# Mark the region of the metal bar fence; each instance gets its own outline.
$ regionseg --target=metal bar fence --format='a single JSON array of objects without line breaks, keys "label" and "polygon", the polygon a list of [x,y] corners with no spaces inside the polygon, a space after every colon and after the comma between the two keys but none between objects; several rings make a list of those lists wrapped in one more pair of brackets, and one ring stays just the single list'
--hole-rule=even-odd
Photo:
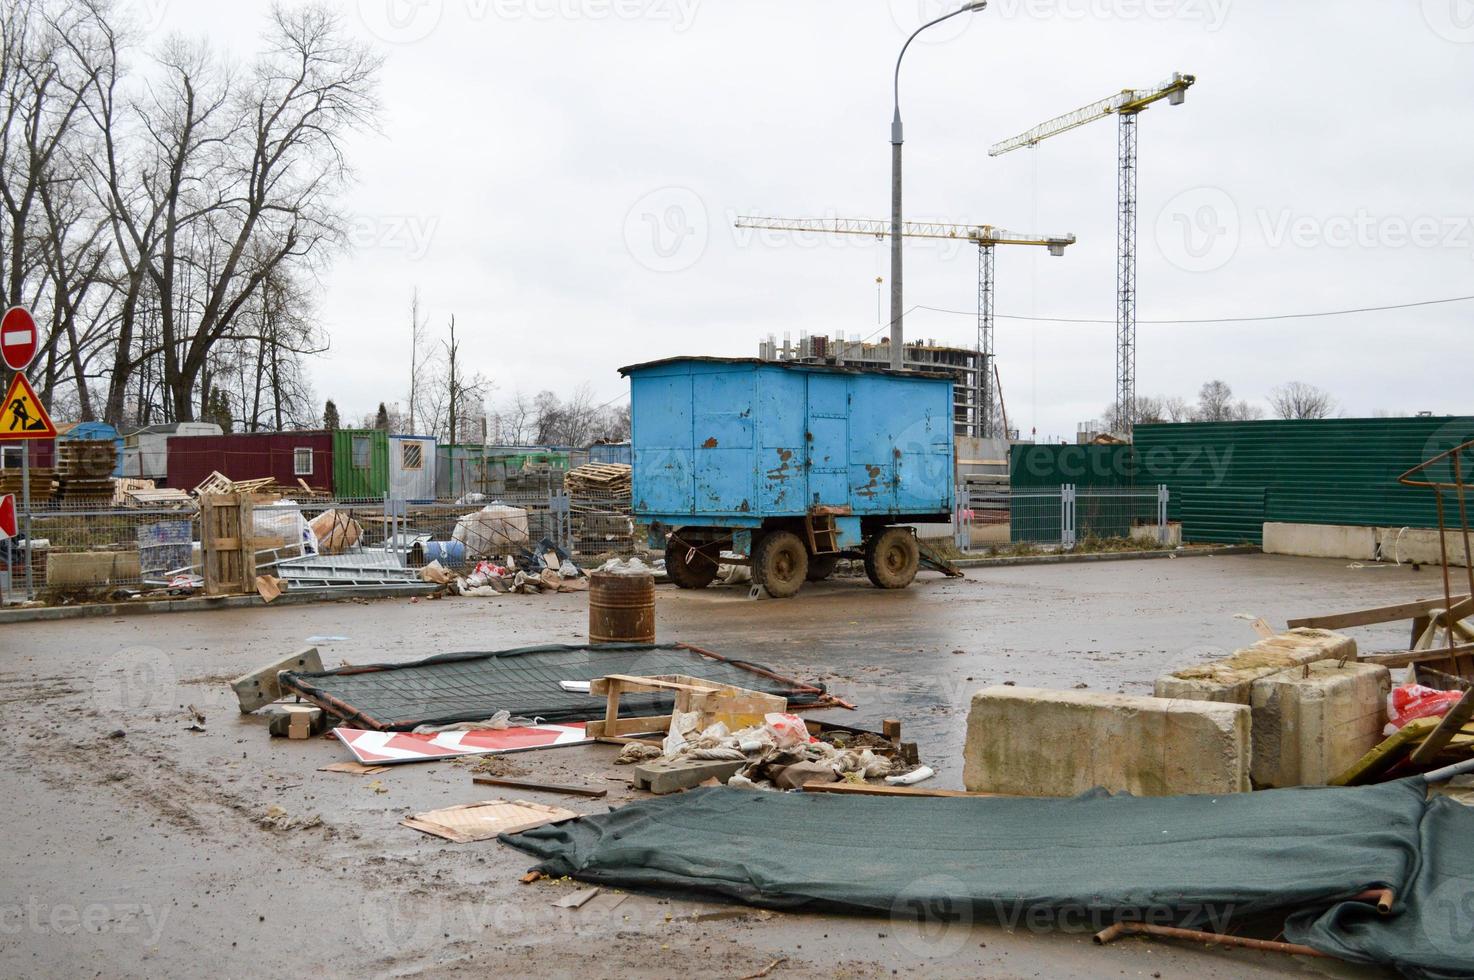
[{"label": "metal bar fence", "polygon": [[1056,488],[1017,490],[978,490],[959,487],[955,531],[958,550],[1024,553],[1039,549],[1052,550],[1121,548],[1126,541],[1144,548],[1166,545],[1170,540],[1167,510],[1168,496],[1166,487],[1131,489],[1082,489],[1071,484]]},{"label": "metal bar fence", "polygon": [[[560,485],[554,489],[468,495],[456,500],[409,502],[378,498],[345,499],[302,495],[256,505],[253,515],[258,567],[263,572],[310,555],[312,538],[305,529],[325,512],[336,511],[339,523],[360,528],[350,550],[370,566],[417,569],[435,560],[452,572],[467,572],[483,559],[499,559],[547,539],[571,554],[576,562],[588,568],[613,557],[625,558],[645,552],[646,529],[634,523],[627,494],[565,493]],[[181,577],[201,573],[199,512],[193,503],[177,506],[127,506],[103,500],[93,504],[44,502],[30,508],[32,536],[0,542],[0,602],[14,602],[33,597],[60,603],[117,591],[139,591],[181,583]],[[468,518],[487,506],[514,508],[526,517],[526,541],[477,534]],[[32,596],[25,589],[27,569],[35,583]]]}]

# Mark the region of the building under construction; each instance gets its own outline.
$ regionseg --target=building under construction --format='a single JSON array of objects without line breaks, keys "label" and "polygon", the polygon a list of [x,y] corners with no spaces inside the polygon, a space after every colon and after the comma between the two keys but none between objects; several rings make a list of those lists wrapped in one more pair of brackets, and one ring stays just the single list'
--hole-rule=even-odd
[{"label": "building under construction", "polygon": [[[1006,413],[1000,401],[993,403],[991,413],[979,410],[984,391],[998,392],[998,384],[982,385],[984,359],[977,350],[937,345],[933,340],[905,345],[903,363],[905,368],[951,374],[955,380],[953,413],[955,435],[979,438],[1001,436],[1008,427]],[[872,343],[818,335],[802,336],[795,345],[786,336],[781,343],[772,335],[760,343],[759,355],[762,359],[839,366],[890,368],[890,346],[888,342]],[[1017,439],[1017,432],[1009,432],[1008,437]]]}]

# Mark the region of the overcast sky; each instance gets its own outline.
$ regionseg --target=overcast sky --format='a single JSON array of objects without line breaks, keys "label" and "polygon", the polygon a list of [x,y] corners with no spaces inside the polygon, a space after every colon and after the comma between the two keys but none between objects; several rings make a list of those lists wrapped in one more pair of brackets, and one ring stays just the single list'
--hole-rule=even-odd
[{"label": "overcast sky", "polygon": [[[924,20],[956,5],[922,0],[344,0],[348,23],[385,53],[382,131],[353,141],[358,183],[344,202],[355,217],[355,246],[325,278],[320,311],[334,348],[311,367],[317,391],[353,418],[407,391],[409,295],[416,286],[437,330],[454,313],[466,358],[495,383],[491,399],[590,382],[601,401],[628,394],[618,366],[675,354],[750,356],[766,334],[874,335],[880,328],[876,277],[889,274],[885,242],[762,235],[732,229],[734,215],[886,217],[889,207],[890,72],[903,38]],[[1139,317],[1144,321],[1286,314],[1397,304],[1474,294],[1474,1],[1460,0],[993,0],[988,10],[935,27],[910,48],[902,75],[907,217],[1079,235],[1063,259],[1028,248],[999,248],[996,305],[1001,315],[1101,318],[1101,325],[998,320],[997,351],[1010,424],[1043,437],[1072,437],[1078,422],[1099,416],[1114,396],[1116,122],[1111,118],[995,160],[990,144],[1123,88],[1144,88],[1182,70],[1199,78],[1182,107],[1155,106],[1140,118]],[[1256,323],[1140,325],[1138,391],[1188,397],[1215,376],[1255,401],[1284,380],[1304,380],[1331,390],[1348,416],[1383,410],[1469,412],[1472,302],[1340,317]],[[906,335],[971,347],[975,341],[976,251],[971,245],[908,245],[905,303],[961,312],[914,311]],[[244,59],[253,52],[267,4],[132,0],[160,39],[171,30],[200,36]]]}]

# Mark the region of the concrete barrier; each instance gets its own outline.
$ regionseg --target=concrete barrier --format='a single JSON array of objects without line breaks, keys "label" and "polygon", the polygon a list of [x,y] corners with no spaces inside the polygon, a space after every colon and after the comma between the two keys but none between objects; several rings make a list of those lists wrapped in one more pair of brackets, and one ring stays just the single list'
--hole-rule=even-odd
[{"label": "concrete barrier", "polygon": [[1227,702],[1248,705],[1251,699],[1251,688],[1254,681],[1277,671],[1322,660],[1354,661],[1357,657],[1356,643],[1352,638],[1326,630],[1298,628],[1259,641],[1226,659],[1181,669],[1157,678],[1153,694],[1158,697]]},{"label": "concrete barrier", "polygon": [[964,748],[964,784],[968,790],[1026,796],[1069,797],[1098,786],[1143,796],[1237,793],[1250,790],[1250,711],[1247,706],[1206,701],[1166,700],[1142,696],[1001,686],[979,691],[972,699]]},{"label": "concrete barrier", "polygon": [[[1438,530],[1430,528],[1395,528],[1265,522],[1263,536],[1263,551],[1269,554],[1422,564],[1442,564]],[[1445,535],[1449,564],[1465,568],[1469,563],[1460,532],[1451,531]]]},{"label": "concrete barrier", "polygon": [[[1381,560],[1385,562],[1438,565],[1443,563],[1438,530],[1425,528],[1380,528],[1376,530]],[[1450,566],[1468,567],[1469,562],[1465,550],[1461,532],[1449,531],[1444,536]]]},{"label": "concrete barrier", "polygon": [[1378,665],[1322,661],[1260,677],[1253,682],[1251,691],[1252,751],[1251,778],[1257,787],[1281,787],[1327,784],[1380,742],[1385,721],[1385,703],[1391,684],[1389,669]]},{"label": "concrete barrier", "polygon": [[1269,554],[1350,559],[1354,560],[1371,561],[1376,558],[1377,540],[1376,529],[1369,527],[1334,525],[1320,525],[1265,522],[1263,529],[1263,551]]}]

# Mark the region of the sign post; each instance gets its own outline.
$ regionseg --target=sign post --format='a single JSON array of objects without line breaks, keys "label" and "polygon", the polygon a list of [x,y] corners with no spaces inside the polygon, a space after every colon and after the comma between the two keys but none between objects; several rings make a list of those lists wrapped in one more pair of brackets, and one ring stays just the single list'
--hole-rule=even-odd
[{"label": "sign post", "polygon": [[[0,359],[16,374],[0,407],[0,441],[48,439],[55,440],[57,434],[55,426],[23,373],[33,360],[39,348],[39,335],[32,315],[26,307],[18,305],[8,308],[0,319]],[[25,516],[26,598],[34,597],[30,485],[29,446],[22,450],[22,510]],[[11,496],[12,525],[14,516],[14,500]],[[16,555],[17,549],[12,546],[11,555]]]},{"label": "sign post", "polygon": [[[15,498],[13,494],[0,495],[0,542],[13,539],[17,536],[18,531],[16,515]],[[10,579],[13,574],[13,564],[7,561],[7,573],[6,578]],[[7,582],[5,588],[7,592],[13,589],[13,583]],[[0,593],[0,606],[4,601],[4,595]],[[14,549],[8,549],[10,554],[14,555]]]}]

